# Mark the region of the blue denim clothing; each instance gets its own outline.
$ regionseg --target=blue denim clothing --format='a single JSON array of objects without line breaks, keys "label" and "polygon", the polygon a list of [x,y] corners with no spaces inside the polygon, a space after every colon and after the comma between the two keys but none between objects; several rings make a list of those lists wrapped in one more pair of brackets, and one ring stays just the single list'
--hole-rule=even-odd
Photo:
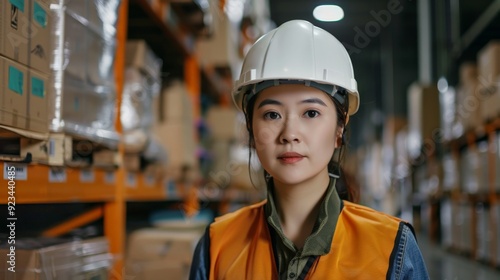
[{"label": "blue denim clothing", "polygon": [[[395,251],[394,258],[388,279],[395,280],[413,279],[418,280],[424,280],[429,279],[428,273],[422,256],[414,235],[409,226],[404,225],[396,245],[397,247]],[[189,280],[208,280],[210,265],[210,253],[209,255],[210,241],[208,229],[197,245],[191,266],[190,275]],[[335,279],[335,272],[332,271],[332,279]]]},{"label": "blue denim clothing", "polygon": [[416,240],[414,234],[408,226],[404,226],[398,243],[394,260],[392,267],[392,271],[390,275],[390,280],[417,279],[429,279],[428,273],[422,256]]}]

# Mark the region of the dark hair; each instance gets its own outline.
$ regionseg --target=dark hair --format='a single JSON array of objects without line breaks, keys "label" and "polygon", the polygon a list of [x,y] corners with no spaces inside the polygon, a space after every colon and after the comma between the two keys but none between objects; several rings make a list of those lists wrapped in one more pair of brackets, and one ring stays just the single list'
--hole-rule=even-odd
[{"label": "dark hair", "polygon": [[[350,186],[347,181],[341,170],[341,164],[343,160],[346,144],[347,143],[346,134],[347,129],[346,124],[349,105],[348,92],[344,89],[339,89],[336,94],[343,95],[345,103],[343,104],[337,99],[330,95],[331,98],[335,106],[337,113],[337,126],[344,128],[341,145],[337,152],[334,152],[328,166],[328,172],[339,175],[340,177],[337,181],[336,188],[340,198],[344,200],[357,202],[358,198],[358,192],[356,188]],[[253,110],[256,100],[257,93],[255,94],[248,99],[250,93],[248,90],[243,96],[242,106],[246,121],[246,125],[249,135],[249,145],[251,148],[255,148],[255,140],[252,128]],[[264,176],[268,175],[267,171],[264,170]],[[335,155],[338,155],[338,160],[335,160]],[[251,150],[249,153],[249,157],[251,157]]]}]

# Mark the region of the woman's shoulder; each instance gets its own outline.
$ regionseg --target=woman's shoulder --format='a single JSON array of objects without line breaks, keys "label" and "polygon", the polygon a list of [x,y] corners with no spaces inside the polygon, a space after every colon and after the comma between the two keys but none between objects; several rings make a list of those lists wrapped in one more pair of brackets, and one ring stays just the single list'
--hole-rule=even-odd
[{"label": "woman's shoulder", "polygon": [[233,212],[225,214],[214,219],[216,220],[212,223],[213,226],[224,225],[232,223],[234,221],[238,221],[251,218],[252,217],[257,217],[259,213],[259,212],[263,211],[263,206],[266,204],[267,200],[266,200],[247,206],[243,207]]},{"label": "woman's shoulder", "polygon": [[391,215],[376,210],[366,206],[347,201],[343,201],[343,205],[342,212],[346,218],[354,219],[364,224],[373,225],[378,224],[372,222],[377,221],[380,223],[389,225],[391,224],[398,227],[402,224],[410,225],[408,223],[401,219]]}]

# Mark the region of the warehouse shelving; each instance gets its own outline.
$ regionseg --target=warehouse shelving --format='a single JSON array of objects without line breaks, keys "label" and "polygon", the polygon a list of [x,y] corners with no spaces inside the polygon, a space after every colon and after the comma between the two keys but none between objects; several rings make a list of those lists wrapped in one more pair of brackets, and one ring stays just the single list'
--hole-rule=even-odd
[{"label": "warehouse shelving", "polygon": [[[103,218],[104,233],[110,243],[110,251],[115,257],[115,265],[111,275],[111,279],[122,279],[126,230],[127,202],[171,201],[182,202],[186,195],[172,189],[171,182],[143,173],[129,173],[122,167],[113,169],[58,167],[33,163],[21,165],[19,171],[28,176],[23,181],[20,177],[16,182],[15,196],[17,205],[28,204],[77,203],[98,203],[98,207],[72,218],[44,231],[43,236],[57,236],[67,233],[73,229]],[[184,32],[182,26],[170,26],[165,21],[164,9],[157,9],[167,4],[156,0],[154,9],[147,0],[122,0],[120,6],[117,29],[117,49],[115,63],[115,75],[117,90],[116,108],[120,108],[124,80],[125,58],[125,44],[128,38],[144,39],[163,60],[163,71],[168,71],[165,76],[173,75],[183,77],[193,101],[199,99],[203,77],[207,80],[213,95],[219,97],[228,89],[222,84],[223,79],[211,65],[200,65],[194,52],[192,35]],[[243,191],[230,191],[215,197],[205,199],[210,202],[223,202],[237,200],[253,201],[257,198]],[[193,102],[194,119],[201,117],[199,103]],[[4,205],[8,202],[7,191],[0,193],[0,204]],[[124,152],[123,143],[118,145],[118,154],[122,156]],[[116,121],[116,130],[121,133],[121,123]],[[14,163],[0,161],[1,165]],[[119,109],[116,120],[120,120]]]}]

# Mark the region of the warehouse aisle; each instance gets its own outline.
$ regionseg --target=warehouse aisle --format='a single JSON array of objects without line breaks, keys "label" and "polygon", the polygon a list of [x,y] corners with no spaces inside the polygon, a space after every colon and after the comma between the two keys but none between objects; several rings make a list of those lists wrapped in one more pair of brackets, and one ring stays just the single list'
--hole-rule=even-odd
[{"label": "warehouse aisle", "polygon": [[500,270],[496,270],[489,266],[473,261],[468,258],[454,254],[449,253],[437,244],[431,243],[427,237],[420,235],[418,238],[418,242],[424,257],[429,273],[430,279],[435,280],[495,280],[500,279]]}]

